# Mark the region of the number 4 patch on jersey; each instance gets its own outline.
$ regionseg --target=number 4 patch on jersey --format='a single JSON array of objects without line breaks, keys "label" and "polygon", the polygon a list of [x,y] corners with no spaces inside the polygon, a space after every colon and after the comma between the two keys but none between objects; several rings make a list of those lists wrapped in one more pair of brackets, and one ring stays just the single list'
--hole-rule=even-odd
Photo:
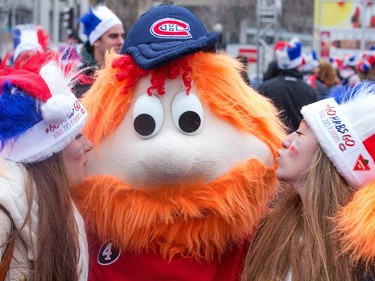
[{"label": "number 4 patch on jersey", "polygon": [[120,249],[115,246],[114,246],[112,241],[106,241],[101,247],[98,253],[98,263],[105,266],[113,263],[120,257],[121,251]]}]

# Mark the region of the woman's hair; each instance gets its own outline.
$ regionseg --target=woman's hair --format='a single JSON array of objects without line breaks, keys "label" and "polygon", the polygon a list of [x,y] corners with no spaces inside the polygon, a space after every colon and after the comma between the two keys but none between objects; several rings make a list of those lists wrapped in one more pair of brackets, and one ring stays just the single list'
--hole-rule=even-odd
[{"label": "woman's hair", "polygon": [[29,177],[27,188],[29,203],[31,207],[31,198],[37,198],[38,208],[38,224],[37,249],[34,249],[36,258],[34,262],[34,281],[73,280],[77,280],[77,267],[79,259],[79,252],[78,231],[74,216],[70,191],[62,158],[60,152],[43,161],[32,164],[25,164]]},{"label": "woman's hair", "polygon": [[243,280],[262,280],[266,281],[279,280],[284,280],[289,270],[294,280],[351,280],[355,278],[349,258],[339,253],[339,242],[332,239],[331,234],[334,227],[332,217],[349,199],[355,189],[348,185],[338,172],[319,146],[312,160],[311,166],[306,175],[307,179],[305,184],[306,196],[304,205],[299,195],[292,186],[288,186],[279,194],[276,205],[264,218],[254,236],[250,250],[247,256]]},{"label": "woman's hair", "polygon": [[320,80],[326,85],[324,86],[331,87],[337,85],[340,81],[336,71],[333,67],[330,62],[326,61],[322,61],[319,65],[318,76],[319,80]]}]

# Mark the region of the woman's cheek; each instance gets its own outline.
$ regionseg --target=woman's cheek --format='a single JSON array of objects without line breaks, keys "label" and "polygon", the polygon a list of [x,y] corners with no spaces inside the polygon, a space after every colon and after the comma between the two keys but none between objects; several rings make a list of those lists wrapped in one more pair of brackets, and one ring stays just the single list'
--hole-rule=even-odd
[{"label": "woman's cheek", "polygon": [[299,147],[301,144],[302,143],[298,140],[297,140],[291,144],[289,148],[289,149],[293,154],[298,155],[299,155]]}]

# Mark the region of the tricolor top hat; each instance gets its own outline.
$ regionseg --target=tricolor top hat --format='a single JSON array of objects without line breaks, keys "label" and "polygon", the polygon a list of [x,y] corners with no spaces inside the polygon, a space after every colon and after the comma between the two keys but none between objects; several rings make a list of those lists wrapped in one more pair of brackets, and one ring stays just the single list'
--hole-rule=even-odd
[{"label": "tricolor top hat", "polygon": [[305,120],[316,136],[318,141],[328,157],[335,166],[339,173],[345,178],[347,182],[356,187],[360,187],[375,179],[375,112],[374,108],[375,100],[375,83],[371,82],[364,82],[352,87],[348,86],[336,87],[332,93],[333,97],[326,99],[317,102],[303,107],[301,111]]},{"label": "tricolor top hat", "polygon": [[159,67],[178,58],[203,50],[215,50],[215,44],[219,35],[215,32],[208,33],[200,20],[195,15],[185,8],[173,5],[162,4],[151,9],[141,16],[128,33],[121,51],[122,54],[128,54],[133,57],[138,66],[144,69],[151,69]]},{"label": "tricolor top hat", "polygon": [[[86,120],[87,112],[76,98],[68,86],[72,77],[62,69],[57,60],[46,60],[40,59],[41,65],[30,63],[30,68],[26,68],[26,62],[23,69],[7,68],[0,70],[0,156],[18,163],[31,163],[41,161],[60,151],[70,143],[80,132]],[[38,53],[32,57],[33,62],[37,61],[39,56],[45,59],[49,53]]]}]

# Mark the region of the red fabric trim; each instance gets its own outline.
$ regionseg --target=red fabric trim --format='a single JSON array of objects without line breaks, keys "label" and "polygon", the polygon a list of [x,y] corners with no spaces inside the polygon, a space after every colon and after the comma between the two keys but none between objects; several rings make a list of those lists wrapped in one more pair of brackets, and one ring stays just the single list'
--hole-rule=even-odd
[{"label": "red fabric trim", "polygon": [[373,134],[373,135],[364,140],[363,143],[365,146],[367,150],[371,156],[374,162],[375,162],[375,134]]}]

